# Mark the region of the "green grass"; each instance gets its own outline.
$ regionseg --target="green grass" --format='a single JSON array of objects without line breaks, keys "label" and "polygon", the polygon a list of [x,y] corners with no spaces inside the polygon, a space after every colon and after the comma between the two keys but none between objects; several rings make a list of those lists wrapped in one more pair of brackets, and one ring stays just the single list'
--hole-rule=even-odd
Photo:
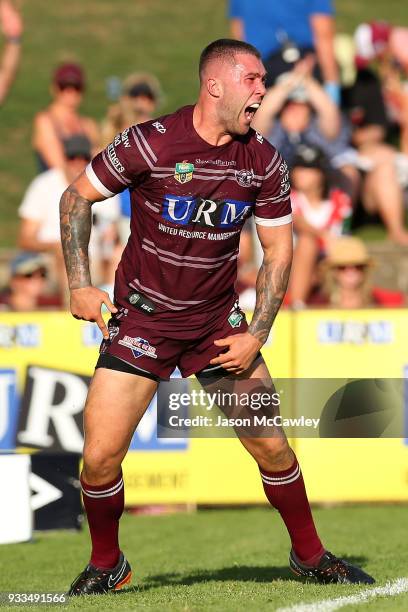
[{"label": "green grass", "polygon": [[[118,594],[73,600],[66,609],[97,610],[115,610],[206,611],[275,610],[280,607],[358,593],[367,587],[353,586],[305,584],[294,579],[287,566],[288,537],[277,513],[266,509],[201,511],[197,513],[160,516],[125,516],[121,525],[122,546],[133,567],[133,582],[131,587]],[[407,508],[403,506],[351,507],[315,510],[315,517],[322,539],[334,553],[362,566],[376,577],[378,586],[408,574],[407,527]],[[89,547],[87,531],[80,533],[38,533],[33,543],[3,546],[0,550],[3,568],[0,574],[0,591],[63,591],[87,562]],[[408,610],[408,593],[392,598],[379,598],[369,603],[370,611]],[[366,603],[357,609],[365,609]]]},{"label": "green grass", "polygon": [[[162,110],[166,112],[193,101],[197,91],[197,60],[202,47],[217,37],[228,35],[228,25],[226,17],[226,0],[206,0],[202,2],[172,2],[165,0],[72,0],[68,2],[44,0],[21,0],[25,29],[22,66],[17,81],[9,98],[1,109],[0,142],[0,247],[14,246],[18,222],[16,211],[28,182],[37,173],[31,149],[31,123],[35,113],[49,102],[48,90],[50,73],[57,62],[67,59],[80,60],[86,68],[89,86],[82,111],[98,120],[103,117],[108,102],[105,93],[105,82],[108,77],[114,75],[122,77],[136,70],[144,70],[154,72],[162,83],[166,96],[166,101]],[[339,30],[349,31],[364,19],[385,18],[394,23],[407,24],[408,18],[404,3],[399,0],[336,0]]]}]

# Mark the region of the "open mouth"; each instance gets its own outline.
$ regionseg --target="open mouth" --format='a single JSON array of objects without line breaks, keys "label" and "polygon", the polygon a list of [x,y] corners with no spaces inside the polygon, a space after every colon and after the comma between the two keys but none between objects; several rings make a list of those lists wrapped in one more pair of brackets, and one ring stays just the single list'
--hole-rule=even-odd
[{"label": "open mouth", "polygon": [[253,103],[245,108],[245,116],[248,121],[251,121],[253,118],[260,105],[259,103]]}]

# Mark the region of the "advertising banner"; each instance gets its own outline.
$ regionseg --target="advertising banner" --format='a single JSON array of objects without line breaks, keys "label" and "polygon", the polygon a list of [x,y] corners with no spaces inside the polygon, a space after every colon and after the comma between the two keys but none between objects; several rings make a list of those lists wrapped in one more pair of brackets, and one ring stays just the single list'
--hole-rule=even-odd
[{"label": "advertising banner", "polygon": [[[56,312],[0,313],[0,451],[47,453],[81,453],[83,443],[82,412],[98,351],[101,336],[96,324],[75,321],[68,313]],[[315,310],[294,313],[287,311],[279,313],[270,338],[262,351],[274,379],[383,378],[402,379],[406,377],[408,336],[407,315],[404,310],[370,310],[354,311]],[[127,505],[176,503],[209,504],[263,503],[265,499],[256,465],[237,439],[229,437],[158,436],[156,399],[149,407],[133,438],[123,466]],[[408,500],[408,448],[404,439],[322,438],[318,439],[314,438],[298,437],[291,442],[299,458],[312,501]],[[307,392],[296,392],[290,403],[290,417],[299,418],[313,413],[310,392],[314,385],[308,383]],[[336,430],[340,421],[337,412],[329,423],[329,431]],[[112,419],[115,418],[116,399],[112,397]]]}]

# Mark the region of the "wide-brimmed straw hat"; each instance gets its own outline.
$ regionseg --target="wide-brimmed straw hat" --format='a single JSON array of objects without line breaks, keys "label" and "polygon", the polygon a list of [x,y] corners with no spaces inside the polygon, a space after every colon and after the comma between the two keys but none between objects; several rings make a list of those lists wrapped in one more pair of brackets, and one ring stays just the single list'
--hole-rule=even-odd
[{"label": "wide-brimmed straw hat", "polygon": [[344,236],[333,240],[329,244],[326,257],[324,261],[325,267],[330,268],[334,268],[339,266],[356,265],[361,265],[372,266],[374,263],[368,252],[367,248],[364,242],[358,238],[349,236]]}]

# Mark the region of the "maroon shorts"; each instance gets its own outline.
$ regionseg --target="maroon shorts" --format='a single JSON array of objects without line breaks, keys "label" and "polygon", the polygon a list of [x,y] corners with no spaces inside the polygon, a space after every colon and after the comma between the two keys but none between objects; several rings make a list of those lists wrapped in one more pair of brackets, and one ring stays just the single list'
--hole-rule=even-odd
[{"label": "maroon shorts", "polygon": [[[176,330],[173,335],[169,329],[162,333],[155,327],[149,327],[149,315],[136,316],[122,308],[110,320],[108,324],[110,339],[101,341],[100,356],[96,367],[109,367],[113,360],[117,363],[122,362],[124,366],[123,371],[133,371],[129,366],[134,369],[134,373],[157,379],[168,379],[175,368],[178,367],[183,377],[187,377],[206,368],[212,359],[226,350],[214,345],[214,341],[234,334],[247,332],[248,326],[244,315],[237,302],[228,310],[223,309],[219,314],[211,318],[201,330],[196,330],[191,334],[191,338],[179,338]],[[216,371],[212,365],[210,371]],[[122,369],[113,366],[112,369]]]}]

